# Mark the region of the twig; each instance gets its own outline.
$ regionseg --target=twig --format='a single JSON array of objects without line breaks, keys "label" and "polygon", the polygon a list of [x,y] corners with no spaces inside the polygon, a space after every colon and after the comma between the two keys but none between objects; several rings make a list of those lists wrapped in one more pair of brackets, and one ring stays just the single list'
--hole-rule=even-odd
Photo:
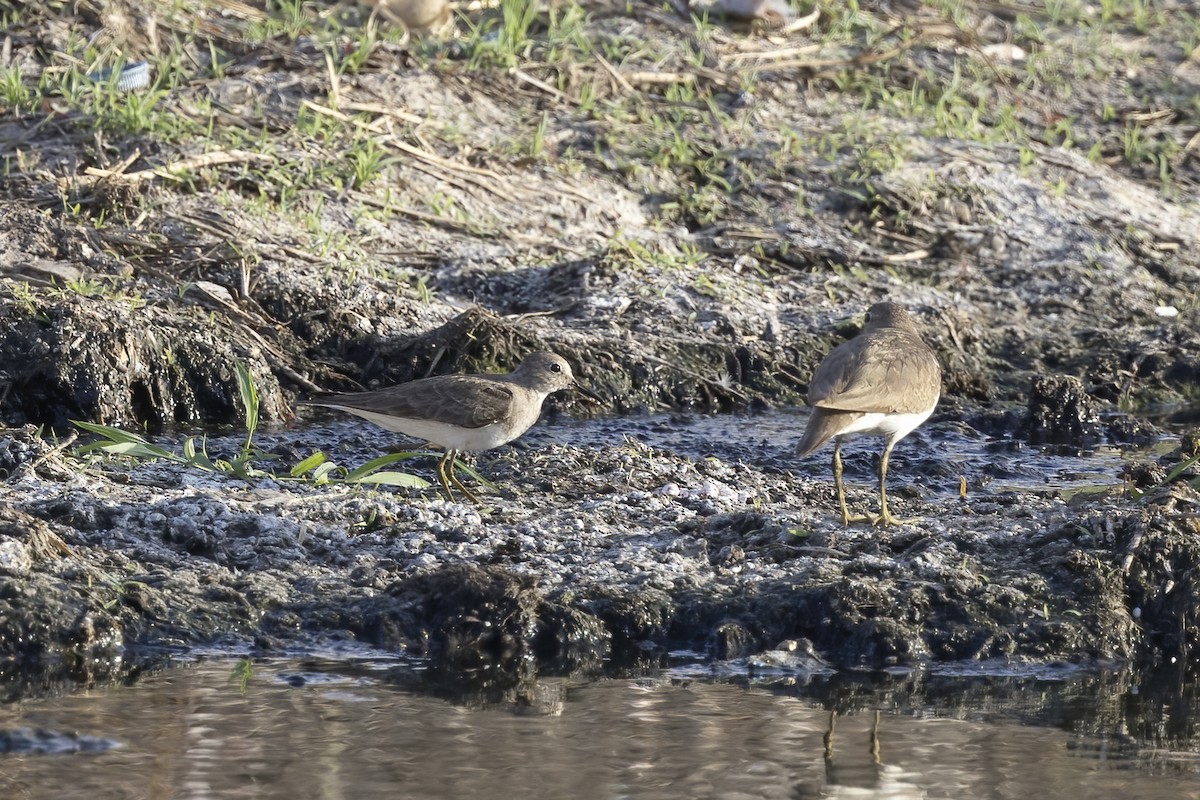
[{"label": "twig", "polygon": [[922,32],[909,41],[881,53],[873,53],[861,52],[852,57],[828,59],[802,59],[786,60],[767,64],[746,66],[747,69],[756,71],[770,69],[789,69],[794,68],[811,70],[818,73],[840,67],[860,67],[890,60],[915,47],[927,38],[931,38],[926,32]]},{"label": "twig", "polygon": [[[78,436],[78,430],[70,429],[56,445],[25,464],[21,465],[21,471],[35,472],[37,468],[50,459],[55,458],[75,442]],[[51,545],[62,555],[70,555],[72,551],[54,535]]]},{"label": "twig", "polygon": [[779,33],[790,34],[809,28],[819,20],[821,11],[818,6],[808,15],[794,19],[786,24],[780,29]]},{"label": "twig", "polygon": [[331,105],[335,110],[340,104],[340,81],[332,55],[329,51],[325,51],[325,62],[330,81],[330,99]]},{"label": "twig", "polygon": [[595,57],[597,61],[612,77],[622,89],[629,93],[637,91],[633,87],[610,62],[601,55],[597,53]]},{"label": "twig", "polygon": [[625,80],[631,84],[663,84],[690,83],[696,80],[696,75],[692,73],[639,71],[624,74]]},{"label": "twig", "polygon": [[897,264],[917,261],[921,261],[929,257],[930,253],[927,249],[919,249],[906,253],[890,254],[880,257],[879,260],[885,263]]},{"label": "twig", "polygon": [[507,315],[502,318],[506,321],[518,325],[529,319],[557,316],[574,308],[580,303],[574,301],[554,309],[517,314]]},{"label": "twig", "polygon": [[964,345],[956,323],[952,317],[948,313],[943,313],[942,318],[948,333],[955,346],[959,352],[966,353]]},{"label": "twig", "polygon": [[543,91],[561,101],[577,106],[581,104],[577,99],[573,98],[548,84],[518,69],[514,68],[510,70],[510,74],[519,80]]},{"label": "twig", "polygon": [[[156,178],[175,180],[180,178],[178,173],[224,164],[257,161],[273,161],[272,157],[263,154],[237,150],[211,152],[187,158],[159,167],[128,173],[91,167],[85,169],[85,179],[76,179],[79,184],[90,185],[105,180],[116,180],[127,183],[136,184]],[[71,185],[72,178],[62,178],[59,186]]]},{"label": "twig", "polygon": [[[491,170],[477,168],[441,157],[407,143],[393,133],[377,136],[377,143],[394,148],[442,171],[433,173],[417,164],[410,165],[415,169],[426,172],[436,179],[452,183],[467,192],[472,192],[469,183],[499,198],[510,200],[521,191],[506,180],[504,176]],[[374,124],[368,125],[341,112],[306,99],[302,105],[320,114],[326,115],[362,129],[378,134]],[[462,174],[462,182],[446,174],[446,170]],[[495,183],[483,179],[492,178]]]},{"label": "twig", "polygon": [[[183,226],[190,227],[200,231],[208,233],[221,242],[225,242],[237,239],[235,226],[226,224],[223,228],[200,216],[194,215],[183,217],[172,215],[167,215]],[[219,222],[226,223],[224,219],[218,217]]]},{"label": "twig", "polygon": [[290,246],[284,245],[280,247],[281,252],[298,259],[307,261],[311,263],[323,263],[323,260],[312,254]]},{"label": "twig", "polygon": [[[382,137],[381,142],[392,146],[429,164],[462,174],[463,179],[504,200],[511,200],[520,191],[501,175],[491,170],[477,168],[447,159],[411,145],[394,136]],[[485,181],[484,178],[491,178],[494,182]]]},{"label": "twig", "polygon": [[[560,196],[569,196],[574,198],[579,201],[585,208],[589,208],[596,202],[596,198],[595,194],[589,195],[581,190],[569,185],[560,183],[551,190],[550,194],[556,194]],[[593,193],[595,190],[593,183]]]},{"label": "twig", "polygon": [[389,107],[380,103],[352,102],[344,102],[341,107],[349,111],[354,111],[377,114],[391,117],[414,124],[422,124],[426,122],[425,118],[404,110]]},{"label": "twig", "polygon": [[141,153],[140,149],[135,149],[133,153],[113,167],[111,171],[118,174],[123,174],[135,162],[141,157]]},{"label": "twig", "polygon": [[830,557],[843,558],[849,557],[847,553],[828,547],[792,545],[784,544],[783,547],[791,551],[816,555],[825,555]]},{"label": "twig", "polygon": [[502,181],[505,177],[489,169],[476,168],[462,163],[443,158],[437,155],[413,146],[393,137],[390,141],[396,148],[432,164],[456,171],[490,178]]},{"label": "twig", "polygon": [[802,46],[785,48],[771,51],[763,50],[750,50],[734,53],[722,60],[728,62],[737,62],[754,59],[767,60],[777,60],[820,51],[821,45],[814,44]]},{"label": "twig", "polygon": [[[19,146],[36,137],[40,134],[43,127],[47,126],[56,119],[53,114],[47,114],[42,117],[30,128],[19,135],[9,139],[3,143],[8,148],[0,152],[3,156],[18,152]],[[9,115],[13,114],[10,110]]]},{"label": "twig", "polygon": [[311,381],[298,373],[275,354],[267,351],[266,355],[271,364],[273,371],[285,377],[309,393],[319,393],[324,391],[321,387]]},{"label": "twig", "polygon": [[690,377],[707,386],[714,387],[743,401],[749,400],[746,395],[716,379],[706,377],[696,372],[683,368],[679,364],[648,354],[647,359],[676,372]]},{"label": "twig", "polygon": [[477,231],[458,221],[448,217],[432,214],[385,201],[363,193],[352,193],[353,197],[360,202],[398,214],[443,227],[464,231],[472,235],[487,237],[494,236],[497,232]]},{"label": "twig", "polygon": [[1144,530],[1139,529],[1133,533],[1122,557],[1121,569],[1124,574],[1128,574],[1131,568],[1138,549],[1144,537]]},{"label": "twig", "polygon": [[347,114],[333,108],[319,104],[307,99],[301,101],[301,106],[315,112],[315,113],[335,119],[349,125],[355,125],[359,127],[367,127],[359,121],[354,119]]}]

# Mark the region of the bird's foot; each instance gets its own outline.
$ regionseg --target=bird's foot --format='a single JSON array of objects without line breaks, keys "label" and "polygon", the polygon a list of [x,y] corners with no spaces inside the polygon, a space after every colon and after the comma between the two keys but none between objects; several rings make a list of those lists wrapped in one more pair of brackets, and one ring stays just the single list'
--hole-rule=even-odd
[{"label": "bird's foot", "polygon": [[853,524],[868,522],[875,525],[875,515],[851,515],[843,508],[842,515],[842,520],[844,527]]},{"label": "bird's foot", "polygon": [[458,489],[461,494],[472,503],[476,505],[480,504],[479,498],[466,487],[459,479],[455,473],[454,468],[457,462],[452,460],[449,464],[442,460],[438,467],[438,476],[441,492],[445,499],[449,502],[456,502],[452,487]]},{"label": "bird's foot", "polygon": [[914,524],[920,521],[921,517],[903,518],[897,517],[891,514],[889,510],[885,507],[880,514],[868,514],[863,519],[875,527],[881,527],[895,525],[907,525]]},{"label": "bird's foot", "polygon": [[481,503],[477,495],[471,492],[451,471],[450,478],[456,488],[473,504],[478,505]]}]

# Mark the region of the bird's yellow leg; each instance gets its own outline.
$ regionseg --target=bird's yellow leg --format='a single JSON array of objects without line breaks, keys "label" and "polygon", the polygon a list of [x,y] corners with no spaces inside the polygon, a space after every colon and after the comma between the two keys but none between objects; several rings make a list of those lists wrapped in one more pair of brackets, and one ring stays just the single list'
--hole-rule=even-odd
[{"label": "bird's yellow leg", "polygon": [[448,461],[452,462],[454,455],[454,451],[446,451],[442,457],[438,462],[436,470],[440,486],[443,494],[447,501],[452,502],[454,499],[449,482],[447,478],[446,466]]},{"label": "bird's yellow leg", "polygon": [[843,481],[843,467],[841,455],[841,438],[836,436],[833,458],[833,469],[836,491],[843,524],[847,525],[858,522],[872,521],[872,518],[864,516],[851,516],[848,511],[845,496]]},{"label": "bird's yellow leg", "polygon": [[919,518],[900,519],[891,514],[888,506],[886,492],[886,476],[890,453],[895,442],[889,440],[882,454],[880,462],[879,482],[881,501],[881,513],[877,515],[868,515],[867,519],[875,526],[883,526],[901,524],[909,524],[917,522]]},{"label": "bird's yellow leg", "polygon": [[482,501],[473,493],[460,481],[455,473],[455,462],[457,455],[457,450],[450,455],[448,467],[448,474],[450,479],[457,488],[473,503],[478,505]]}]

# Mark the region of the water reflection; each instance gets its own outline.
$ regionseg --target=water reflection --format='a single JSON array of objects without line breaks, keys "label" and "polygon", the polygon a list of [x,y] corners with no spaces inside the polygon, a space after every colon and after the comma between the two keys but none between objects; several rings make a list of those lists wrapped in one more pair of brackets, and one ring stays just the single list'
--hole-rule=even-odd
[{"label": "water reflection", "polygon": [[[1054,446],[1032,446],[1017,437],[987,435],[964,422],[936,417],[909,436],[893,456],[909,483],[919,483],[931,493],[952,496],[959,492],[961,476],[972,492],[985,488],[992,494],[1009,491],[1056,492],[1120,487],[1127,462],[1155,454],[1152,446],[1126,447],[1099,445],[1081,450]],[[808,416],[808,410],[786,408],[742,414],[662,414],[602,421],[558,419],[532,429],[516,446],[534,448],[552,443],[603,446],[622,435],[632,436],[651,446],[693,458],[713,456],[729,462],[742,462],[769,471],[786,471],[828,478],[830,454],[799,460],[793,454]],[[847,479],[868,484],[875,480],[878,447],[868,439],[850,439],[844,452]]]},{"label": "water reflection", "polygon": [[641,798],[998,797],[1199,798],[1195,686],[1144,685],[1135,692],[1126,677],[1110,674],[1017,677],[905,676],[876,680],[858,676],[784,677],[763,683],[696,680],[677,671],[650,677],[582,682],[559,678],[534,681],[518,693],[446,700],[418,691],[422,670],[384,662],[257,663],[242,692],[239,675],[230,661],[213,661],[145,676],[138,684],[0,706],[0,728],[72,732],[117,740],[117,748],[66,755],[0,755],[0,798],[115,798]]}]

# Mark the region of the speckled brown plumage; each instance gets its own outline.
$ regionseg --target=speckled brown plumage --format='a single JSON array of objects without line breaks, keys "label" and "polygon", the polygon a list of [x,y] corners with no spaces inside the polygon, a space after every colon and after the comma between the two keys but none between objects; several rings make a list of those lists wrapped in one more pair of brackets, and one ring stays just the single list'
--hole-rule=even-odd
[{"label": "speckled brown plumage", "polygon": [[448,482],[453,481],[469,498],[474,496],[453,476],[453,459],[459,450],[476,451],[497,447],[520,436],[537,421],[545,398],[550,394],[575,385],[571,368],[563,358],[552,353],[535,353],[526,358],[514,372],[505,374],[434,376],[370,392],[335,394],[300,401],[304,404],[329,407],[355,414],[384,428],[427,440],[445,449],[447,453],[439,463],[438,476],[448,500],[452,498]]},{"label": "speckled brown plumage", "polygon": [[844,523],[852,521],[845,504],[840,452],[842,438],[855,433],[876,434],[887,437],[880,464],[880,490],[882,510],[878,517],[865,517],[874,523],[890,524],[896,521],[888,511],[885,486],[888,460],[893,445],[922,423],[932,412],[940,396],[941,371],[935,355],[921,337],[915,322],[903,307],[890,303],[877,303],[868,310],[865,326],[857,337],[836,347],[815,369],[809,388],[808,401],[813,411],[797,450],[801,457],[811,454],[831,439],[835,439],[833,467],[839,503]]}]

